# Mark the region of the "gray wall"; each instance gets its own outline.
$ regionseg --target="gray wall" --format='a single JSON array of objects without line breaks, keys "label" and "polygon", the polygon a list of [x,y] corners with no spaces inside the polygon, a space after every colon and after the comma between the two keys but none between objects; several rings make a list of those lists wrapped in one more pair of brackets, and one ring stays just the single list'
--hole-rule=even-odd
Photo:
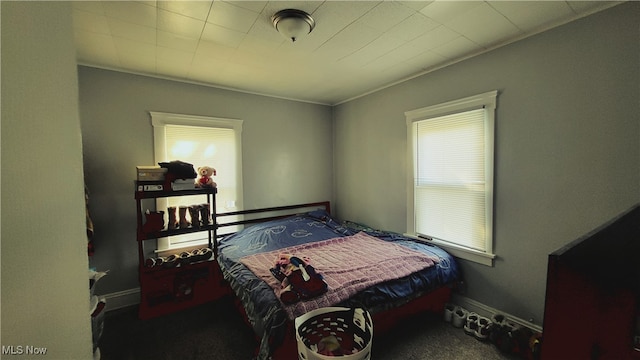
[{"label": "gray wall", "polygon": [[97,293],[112,293],[139,287],[137,273],[136,218],[133,181],[136,177],[135,165],[153,165],[153,131],[148,111],[153,111],[238,119],[244,119],[242,137],[242,154],[245,209],[327,200],[332,200],[332,131],[331,108],[327,106],[279,99],[87,67],[79,66],[80,109],[83,137],[86,181],[91,192],[90,207],[94,221],[96,254],[89,261],[100,270],[110,270],[109,275],[98,284]]},{"label": "gray wall", "polygon": [[405,111],[494,90],[499,90],[496,124],[494,249],[498,257],[493,268],[462,260],[466,284],[465,296],[540,325],[543,317],[547,258],[548,254],[640,201],[640,81],[639,66],[640,50],[638,36],[640,3],[627,3],[460,63],[422,76],[334,108],[334,178],[337,216],[362,221],[376,227],[402,232],[406,230],[406,176],[408,168]]},{"label": "gray wall", "polygon": [[1,145],[2,159],[1,250],[2,358],[33,358],[25,355],[11,357],[3,352],[12,345],[14,352],[27,352],[26,345],[46,349],[46,356],[34,356],[45,359],[92,359],[92,348],[89,301],[87,248],[85,224],[82,147],[78,103],[77,74],[70,5],[62,2],[3,2],[1,6],[2,42],[1,70],[2,74],[2,126]]},{"label": "gray wall", "polygon": [[628,3],[468,60],[335,107],[297,102],[79,66],[80,105],[86,178],[91,191],[92,210],[96,228],[96,253],[90,264],[111,273],[99,284],[101,293],[111,293],[138,287],[135,236],[135,206],[132,183],[136,165],[153,164],[153,138],[148,110],[240,119],[244,120],[243,147],[244,203],[249,208],[331,199],[337,216],[396,231],[406,231],[407,138],[403,112],[495,89],[499,90],[496,133],[495,252],[499,255],[493,268],[462,261],[467,285],[465,296],[541,325],[544,303],[547,254],[600,224],[640,200],[639,48],[637,37],[639,3]]}]

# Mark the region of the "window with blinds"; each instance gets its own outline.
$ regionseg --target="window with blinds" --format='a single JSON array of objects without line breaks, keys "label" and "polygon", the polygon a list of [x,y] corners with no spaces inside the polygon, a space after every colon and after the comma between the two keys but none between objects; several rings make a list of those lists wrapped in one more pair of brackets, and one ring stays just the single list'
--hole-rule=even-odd
[{"label": "window with blinds", "polygon": [[492,255],[493,197],[493,132],[495,101],[496,92],[484,94],[422,109],[411,111],[406,113],[411,143],[411,154],[413,166],[410,189],[408,232],[443,244],[447,244],[466,251]]},{"label": "window with blinds", "polygon": [[[240,206],[242,190],[240,158],[241,120],[212,118],[195,116],[159,113],[151,112],[154,129],[155,157],[156,162],[179,160],[192,164],[196,170],[199,166],[209,166],[216,169],[217,175],[212,178],[217,184],[216,207],[218,212],[232,211]],[[205,244],[208,240],[206,232],[200,232],[158,239],[158,251],[181,247]],[[175,207],[196,205],[207,201],[202,195],[174,197],[158,199],[156,203],[157,209],[165,211],[169,207]]]}]

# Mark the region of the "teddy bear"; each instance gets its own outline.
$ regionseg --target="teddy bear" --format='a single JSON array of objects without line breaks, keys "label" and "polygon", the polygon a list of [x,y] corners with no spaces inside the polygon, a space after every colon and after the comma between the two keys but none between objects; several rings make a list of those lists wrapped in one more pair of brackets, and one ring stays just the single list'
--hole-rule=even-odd
[{"label": "teddy bear", "polygon": [[205,166],[201,166],[197,168],[197,172],[198,176],[195,182],[195,186],[198,188],[205,188],[209,187],[210,188],[217,187],[216,181],[215,183],[211,177],[216,175],[216,171],[213,167]]}]

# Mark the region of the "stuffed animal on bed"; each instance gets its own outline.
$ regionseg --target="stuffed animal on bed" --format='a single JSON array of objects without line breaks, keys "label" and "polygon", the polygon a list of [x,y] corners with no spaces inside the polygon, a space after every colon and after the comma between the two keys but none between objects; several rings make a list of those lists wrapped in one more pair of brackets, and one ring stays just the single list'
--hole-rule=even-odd
[{"label": "stuffed animal on bed", "polygon": [[195,186],[198,188],[212,188],[218,185],[213,181],[212,176],[216,176],[216,171],[213,167],[205,166],[201,166],[197,168],[197,172],[198,176],[195,182]]},{"label": "stuffed animal on bed", "polygon": [[305,257],[301,258],[290,254],[280,254],[276,262],[275,267],[270,269],[271,273],[281,282],[281,289],[280,298],[284,304],[291,304],[301,300],[306,300],[321,295],[327,291],[327,285],[322,276],[316,272],[310,264],[309,258]]}]

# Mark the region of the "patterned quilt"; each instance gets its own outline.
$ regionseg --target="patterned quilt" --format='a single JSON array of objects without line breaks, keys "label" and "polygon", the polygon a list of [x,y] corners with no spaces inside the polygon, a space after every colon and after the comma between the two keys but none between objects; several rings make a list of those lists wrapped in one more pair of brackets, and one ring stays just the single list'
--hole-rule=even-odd
[{"label": "patterned quilt", "polygon": [[[372,314],[399,306],[423,294],[455,281],[459,278],[459,268],[454,258],[444,250],[433,245],[415,241],[396,233],[376,230],[363,225],[348,221],[340,222],[324,211],[314,211],[307,213],[257,224],[221,239],[219,244],[218,263],[225,279],[229,284],[243,307],[246,315],[255,333],[261,339],[257,359],[266,360],[271,358],[272,350],[282,344],[288,332],[289,318],[293,313],[284,308],[273,288],[275,279],[270,273],[260,278],[240,260],[261,253],[271,253],[263,258],[265,262],[258,270],[268,271],[273,266],[277,255],[294,247],[320,242],[339,237],[350,237],[362,231],[368,235],[385,242],[424,254],[437,260],[435,265],[394,280],[386,281],[367,288],[337,305],[347,307],[364,307]],[[373,257],[368,253],[369,248],[361,247],[356,251],[343,251],[349,262],[357,258],[364,259]],[[311,257],[311,264],[326,278],[332,275],[320,266],[321,259],[305,250],[298,255]],[[391,261],[387,265],[395,269],[403,265],[405,257]]]},{"label": "patterned quilt", "polygon": [[307,257],[311,259],[311,264],[323,277],[328,286],[328,291],[321,296],[305,301],[300,301],[290,305],[283,305],[290,319],[294,318],[314,309],[336,305],[349,298],[364,289],[390,280],[399,279],[421,270],[431,267],[439,262],[439,257],[432,256],[389,242],[378,239],[363,232],[351,236],[339,237],[317,242],[302,244],[268,252],[246,256],[239,260],[258,277],[272,287],[277,296],[280,292],[280,283],[269,270],[274,266],[279,253],[287,253],[300,257]]}]

